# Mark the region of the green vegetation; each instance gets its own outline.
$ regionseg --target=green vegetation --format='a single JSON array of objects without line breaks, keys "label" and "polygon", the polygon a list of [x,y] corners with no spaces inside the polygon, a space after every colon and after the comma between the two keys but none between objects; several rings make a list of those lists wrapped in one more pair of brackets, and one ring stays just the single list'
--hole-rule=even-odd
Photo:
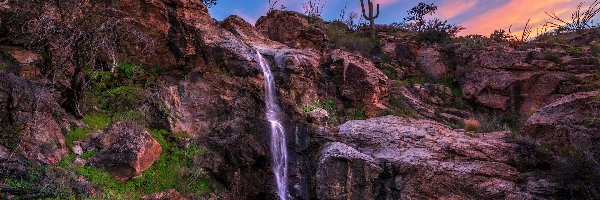
[{"label": "green vegetation", "polygon": [[[73,171],[78,174],[82,175],[95,184],[103,187],[103,198],[110,199],[136,199],[146,194],[164,191],[171,189],[175,189],[184,194],[195,194],[200,195],[211,191],[210,187],[203,171],[193,166],[193,157],[206,151],[197,145],[191,145],[187,148],[183,149],[177,147],[176,143],[166,138],[170,133],[163,130],[154,130],[150,133],[160,144],[163,150],[157,161],[140,176],[124,183],[121,183],[111,178],[107,172],[92,166],[77,167],[72,164],[75,155],[71,154],[60,162],[58,165],[62,168]],[[96,152],[90,152],[81,156],[90,156]]]},{"label": "green vegetation", "polygon": [[346,117],[350,120],[362,120],[367,119],[367,115],[362,110],[355,108],[349,108],[351,109],[347,109],[345,112]]},{"label": "green vegetation", "polygon": [[74,141],[77,141],[86,139],[90,133],[101,130],[108,126],[111,121],[109,116],[104,114],[98,113],[94,113],[84,116],[83,121],[88,127],[74,127],[67,133],[65,137],[67,146],[72,147]]},{"label": "green vegetation", "polygon": [[363,33],[343,30],[338,29],[334,28],[328,28],[327,33],[331,43],[337,48],[343,49],[352,52],[356,51],[361,53],[363,55],[369,57],[381,54],[381,50],[380,46],[379,39]]},{"label": "green vegetation", "polygon": [[21,135],[20,137],[20,135],[22,130],[20,126],[14,125],[6,125],[8,126],[4,126],[0,127],[0,145],[1,145],[12,150],[16,149],[20,142]]},{"label": "green vegetation", "polygon": [[544,56],[544,59],[548,61],[557,62],[561,61],[560,60],[560,56],[555,54],[548,54]]},{"label": "green vegetation", "polygon": [[316,101],[311,104],[306,105],[302,105],[301,108],[303,112],[307,113],[319,108],[322,109],[326,110],[330,114],[335,112],[336,110],[336,106],[337,102],[335,98],[327,98],[325,99]]}]

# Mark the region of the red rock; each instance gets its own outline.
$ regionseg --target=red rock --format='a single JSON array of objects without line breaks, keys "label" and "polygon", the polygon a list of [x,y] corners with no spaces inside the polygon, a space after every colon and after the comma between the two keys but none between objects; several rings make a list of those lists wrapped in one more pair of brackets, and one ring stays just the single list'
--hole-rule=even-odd
[{"label": "red rock", "polygon": [[112,177],[120,181],[125,181],[133,177],[138,176],[155,162],[160,155],[162,149],[159,143],[145,130],[141,126],[129,121],[115,123],[103,134],[99,137],[109,142],[109,146],[99,151],[98,154],[91,158],[91,163],[108,171]]},{"label": "red rock", "polygon": [[331,55],[333,62],[331,68],[340,79],[340,88],[343,96],[353,101],[356,107],[364,109],[365,113],[369,116],[375,116],[380,111],[387,107],[383,104],[386,102],[391,84],[388,78],[378,69],[374,65],[371,61],[361,56],[353,54],[340,50],[334,50]]}]

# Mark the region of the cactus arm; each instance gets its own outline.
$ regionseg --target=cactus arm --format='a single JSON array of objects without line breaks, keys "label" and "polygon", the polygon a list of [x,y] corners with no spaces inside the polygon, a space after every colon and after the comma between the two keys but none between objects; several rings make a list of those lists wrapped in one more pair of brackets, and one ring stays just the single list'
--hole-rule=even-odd
[{"label": "cactus arm", "polygon": [[377,13],[374,17],[374,18],[378,18],[378,17],[380,13],[380,6],[381,5],[377,4]]},{"label": "cactus arm", "polygon": [[363,16],[367,21],[369,17],[367,16],[365,11],[364,2],[363,0],[360,0],[361,4],[362,12]]}]

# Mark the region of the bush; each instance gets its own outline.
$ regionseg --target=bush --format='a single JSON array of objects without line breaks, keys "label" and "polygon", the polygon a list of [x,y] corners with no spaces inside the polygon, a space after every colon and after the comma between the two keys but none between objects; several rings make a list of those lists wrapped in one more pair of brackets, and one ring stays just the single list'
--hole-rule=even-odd
[{"label": "bush", "polygon": [[418,36],[419,41],[428,42],[439,42],[443,41],[448,38],[456,36],[461,30],[465,29],[464,27],[457,25],[448,23],[447,20],[441,20],[436,18],[428,20],[425,20],[426,16],[435,14],[438,8],[434,3],[430,4],[420,3],[408,11],[408,17],[404,18],[404,22],[403,23],[406,29],[413,31],[418,32]]},{"label": "bush", "polygon": [[17,148],[20,143],[21,133],[22,129],[20,126],[14,125],[8,125],[4,126],[1,126],[0,129],[0,145],[12,150],[18,149]]},{"label": "bush", "polygon": [[346,31],[335,29],[328,29],[327,34],[330,42],[334,47],[346,50],[352,52],[360,52],[364,56],[369,57],[376,56],[381,54],[381,50],[380,46],[379,39],[370,35],[365,34],[358,32]]},{"label": "bush", "polygon": [[463,122],[465,130],[469,131],[470,132],[480,132],[483,130],[482,127],[482,126],[479,120],[472,118],[468,119],[467,119]]},{"label": "bush", "polygon": [[548,54],[544,56],[544,59],[548,61],[551,61],[556,63],[560,61],[560,56],[555,54]]}]

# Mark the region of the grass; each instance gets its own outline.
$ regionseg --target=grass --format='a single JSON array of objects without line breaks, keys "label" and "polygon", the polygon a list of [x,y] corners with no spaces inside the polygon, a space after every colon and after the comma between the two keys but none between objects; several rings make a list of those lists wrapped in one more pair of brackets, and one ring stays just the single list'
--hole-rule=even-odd
[{"label": "grass", "polygon": [[465,130],[469,131],[470,132],[481,132],[483,129],[481,124],[479,120],[472,118],[468,119],[467,119],[463,122]]},{"label": "grass", "polygon": [[101,130],[108,126],[111,120],[109,116],[104,114],[98,113],[93,113],[85,116],[82,120],[88,127],[74,127],[65,135],[66,143],[67,147],[72,147],[74,142],[86,139],[90,133]]},{"label": "grass", "polygon": [[121,183],[111,178],[107,172],[92,166],[77,167],[72,164],[75,155],[71,154],[60,162],[58,165],[63,168],[72,171],[85,177],[89,180],[103,189],[102,199],[137,199],[144,195],[164,191],[171,189],[175,189],[183,194],[190,194],[199,195],[211,192],[210,186],[201,169],[197,169],[193,164],[193,158],[206,150],[196,145],[192,145],[184,149],[178,148],[175,142],[170,141],[164,137],[169,135],[168,131],[160,130],[154,130],[150,132],[162,147],[163,149],[157,161],[140,176],[124,183]]},{"label": "grass", "polygon": [[330,40],[329,40],[335,47],[349,51],[357,51],[364,55],[364,56],[369,57],[382,54],[382,53],[378,39],[370,35],[352,31],[347,31],[341,30],[334,28],[328,28],[327,34]]},{"label": "grass", "polygon": [[308,113],[318,108],[326,110],[330,114],[335,112],[336,110],[336,106],[337,102],[335,98],[325,98],[327,99],[317,100],[311,104],[302,105],[301,108],[304,113]]}]

